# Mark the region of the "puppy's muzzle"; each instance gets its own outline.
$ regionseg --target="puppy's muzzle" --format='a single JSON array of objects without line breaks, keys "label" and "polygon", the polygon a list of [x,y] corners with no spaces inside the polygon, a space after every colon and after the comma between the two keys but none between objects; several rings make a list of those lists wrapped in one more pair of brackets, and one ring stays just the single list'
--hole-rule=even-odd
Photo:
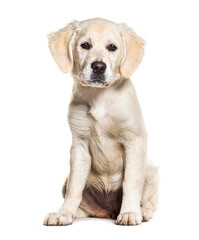
[{"label": "puppy's muzzle", "polygon": [[93,73],[91,75],[91,80],[93,81],[104,82],[105,80],[105,76],[104,74],[106,70],[106,64],[104,62],[100,61],[96,61],[91,64],[91,68],[93,69]]}]

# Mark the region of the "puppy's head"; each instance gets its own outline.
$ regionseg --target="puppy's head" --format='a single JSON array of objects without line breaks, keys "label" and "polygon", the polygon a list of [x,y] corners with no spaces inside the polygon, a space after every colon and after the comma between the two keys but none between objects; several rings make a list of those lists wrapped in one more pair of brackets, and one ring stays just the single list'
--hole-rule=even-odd
[{"label": "puppy's head", "polygon": [[80,82],[83,86],[100,87],[107,87],[119,79],[124,78],[128,78],[137,68],[144,54],[144,41],[139,37],[128,27],[124,24],[116,24],[107,20],[97,18],[79,22],[75,21],[69,24],[64,28],[56,32],[49,35],[49,46],[54,59],[61,70],[66,73],[72,71],[75,80]]}]

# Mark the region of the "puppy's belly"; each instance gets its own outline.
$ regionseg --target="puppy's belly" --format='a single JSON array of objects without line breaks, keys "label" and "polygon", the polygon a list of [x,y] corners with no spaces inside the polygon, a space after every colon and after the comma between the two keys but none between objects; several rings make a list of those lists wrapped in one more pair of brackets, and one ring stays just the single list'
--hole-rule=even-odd
[{"label": "puppy's belly", "polygon": [[91,170],[91,171],[88,177],[86,186],[83,192],[82,199],[81,208],[91,216],[93,216],[101,218],[111,218],[115,219],[119,213],[121,205],[122,197],[122,186],[123,172],[112,174],[99,174]]},{"label": "puppy's belly", "polygon": [[117,189],[119,190],[108,192],[108,193],[104,191],[100,191],[96,189],[90,188],[85,188],[83,192],[82,201],[80,207],[85,211],[91,216],[102,218],[111,218],[116,219],[116,218],[120,211],[122,199],[122,188]]}]

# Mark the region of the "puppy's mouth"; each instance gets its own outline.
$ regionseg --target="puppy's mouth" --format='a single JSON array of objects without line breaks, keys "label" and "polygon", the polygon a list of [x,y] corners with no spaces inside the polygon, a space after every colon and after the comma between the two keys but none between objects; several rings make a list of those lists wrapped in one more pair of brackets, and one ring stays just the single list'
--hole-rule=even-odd
[{"label": "puppy's mouth", "polygon": [[90,79],[86,81],[85,80],[81,80],[81,81],[84,86],[99,87],[99,88],[108,87],[109,85],[110,84],[106,82],[105,75],[103,74],[91,74]]},{"label": "puppy's mouth", "polygon": [[104,74],[91,74],[91,82],[96,83],[102,83],[102,84],[106,83],[105,76]]},{"label": "puppy's mouth", "polygon": [[89,82],[93,83],[104,84],[104,81],[100,80],[102,79],[96,78],[94,79],[93,79]]}]

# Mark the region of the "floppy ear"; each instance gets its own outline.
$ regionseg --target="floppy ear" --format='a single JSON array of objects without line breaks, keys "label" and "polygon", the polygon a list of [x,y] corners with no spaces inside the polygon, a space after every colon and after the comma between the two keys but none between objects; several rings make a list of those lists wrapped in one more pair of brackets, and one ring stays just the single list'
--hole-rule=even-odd
[{"label": "floppy ear", "polygon": [[52,33],[48,35],[49,43],[49,47],[52,55],[54,59],[61,71],[65,73],[67,73],[71,71],[73,67],[73,55],[72,46],[75,35],[75,31],[77,26],[77,21],[74,21],[70,23],[65,27],[54,33]]},{"label": "floppy ear", "polygon": [[122,24],[120,25],[121,29],[121,32],[123,44],[123,58],[121,62],[120,69],[121,75],[126,78],[127,78],[134,73],[134,72],[138,67],[143,57],[144,53],[144,49],[145,41],[134,32],[134,31],[124,24]]}]

